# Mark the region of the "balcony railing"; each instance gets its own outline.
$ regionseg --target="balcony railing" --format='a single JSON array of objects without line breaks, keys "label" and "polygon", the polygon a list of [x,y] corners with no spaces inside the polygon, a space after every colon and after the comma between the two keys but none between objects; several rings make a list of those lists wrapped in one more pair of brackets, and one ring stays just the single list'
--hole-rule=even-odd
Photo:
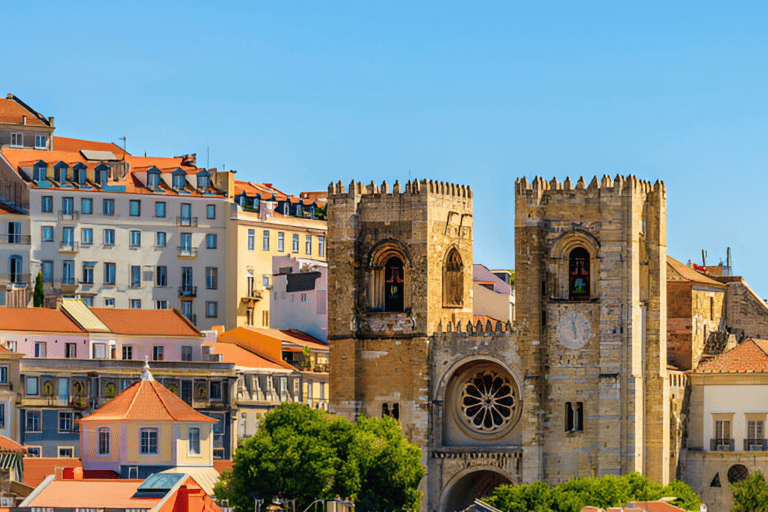
[{"label": "balcony railing", "polygon": [[744,439],[744,451],[768,451],[768,444],[765,439]]},{"label": "balcony railing", "polygon": [[734,451],[734,439],[711,439],[710,447],[710,451]]},{"label": "balcony railing", "polygon": [[182,297],[196,297],[197,295],[197,286],[182,286],[180,287],[179,288],[179,296]]},{"label": "balcony railing", "polygon": [[198,227],[198,217],[176,217],[176,226],[181,226]]},{"label": "balcony railing", "polygon": [[31,235],[26,235],[7,233],[9,234],[0,234],[0,243],[29,245],[31,243]]},{"label": "balcony railing", "polygon": [[181,246],[177,246],[177,253],[179,257],[184,257],[195,258],[197,254],[197,248],[191,247]]},{"label": "balcony railing", "polygon": [[74,287],[78,285],[77,281],[72,277],[63,277],[60,282],[61,286],[64,287]]},{"label": "balcony railing", "polygon": [[59,252],[79,252],[79,243],[75,241],[60,241],[60,247]]},{"label": "balcony railing", "polygon": [[80,217],[80,212],[77,211],[65,212],[61,209],[58,213],[58,216],[59,220],[78,220]]}]

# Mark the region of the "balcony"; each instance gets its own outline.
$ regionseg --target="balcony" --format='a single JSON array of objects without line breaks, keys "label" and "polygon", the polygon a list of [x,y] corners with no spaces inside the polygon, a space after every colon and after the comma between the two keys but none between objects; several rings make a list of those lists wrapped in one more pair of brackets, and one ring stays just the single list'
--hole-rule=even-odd
[{"label": "balcony", "polygon": [[179,258],[184,259],[192,259],[196,258],[197,254],[197,248],[184,246],[177,246],[177,254]]},{"label": "balcony", "polygon": [[80,216],[80,212],[76,211],[65,212],[61,209],[58,213],[58,219],[61,220],[79,220]]},{"label": "balcony", "polygon": [[711,439],[710,446],[710,451],[734,451],[734,439]]},{"label": "balcony", "polygon": [[75,253],[79,251],[79,243],[75,241],[61,241],[59,251],[61,253]]},{"label": "balcony", "polygon": [[744,439],[744,446],[743,451],[768,451],[768,444],[766,439]]},{"label": "balcony", "polygon": [[252,305],[259,301],[263,299],[263,290],[250,289],[245,293],[247,294],[240,299],[244,303]]},{"label": "balcony", "polygon": [[0,234],[0,243],[27,245],[31,245],[31,235],[24,235],[12,233],[5,234]]},{"label": "balcony", "polygon": [[182,297],[196,297],[197,295],[197,286],[182,286],[180,287],[179,288],[179,296]]},{"label": "balcony", "polygon": [[72,277],[65,277],[61,279],[60,286],[63,291],[72,291],[76,289],[80,284]]},{"label": "balcony", "polygon": [[176,217],[176,227],[198,227],[198,217]]},{"label": "balcony", "polygon": [[29,275],[20,273],[2,273],[0,276],[0,282],[13,284],[16,285],[27,285],[30,283],[30,279]]}]

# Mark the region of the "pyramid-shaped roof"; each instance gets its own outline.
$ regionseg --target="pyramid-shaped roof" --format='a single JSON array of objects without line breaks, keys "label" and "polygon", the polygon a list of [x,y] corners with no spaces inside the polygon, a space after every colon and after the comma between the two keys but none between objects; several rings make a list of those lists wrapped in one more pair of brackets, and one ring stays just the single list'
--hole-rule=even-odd
[{"label": "pyramid-shaped roof", "polygon": [[768,372],[768,340],[756,339],[748,339],[743,342],[732,349],[700,365],[693,373],[764,373]]},{"label": "pyramid-shaped roof", "polygon": [[133,420],[150,421],[179,421],[216,423],[216,420],[196,411],[180,398],[154,379],[149,371],[149,367],[146,363],[141,379],[128,387],[100,408],[79,420],[80,422]]}]

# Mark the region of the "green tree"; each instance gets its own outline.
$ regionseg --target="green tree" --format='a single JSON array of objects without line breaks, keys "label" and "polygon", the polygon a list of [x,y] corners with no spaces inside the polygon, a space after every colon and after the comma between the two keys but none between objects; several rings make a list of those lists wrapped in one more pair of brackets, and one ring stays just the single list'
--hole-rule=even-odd
[{"label": "green tree", "polygon": [[254,437],[243,442],[234,455],[234,466],[231,474],[223,475],[214,489],[217,499],[229,499],[230,505],[242,511],[251,510],[255,499],[270,500],[274,497],[296,500],[297,510],[302,510],[318,499],[331,499],[338,496],[356,501],[357,509],[365,512],[375,510],[417,510],[421,495],[416,488],[426,472],[420,462],[421,451],[405,439],[396,421],[392,419],[366,418],[352,424],[341,418],[295,403],[285,403],[266,415]]},{"label": "green tree", "polygon": [[670,503],[686,510],[699,510],[701,505],[701,501],[699,497],[690,486],[678,480],[674,480],[664,487],[661,493],[661,497],[675,497],[679,498],[670,502]]},{"label": "green tree", "polygon": [[38,272],[35,281],[35,285],[33,293],[33,307],[43,307],[44,303],[45,292],[43,282],[43,277],[42,272]]},{"label": "green tree", "polygon": [[768,484],[760,471],[754,471],[743,480],[732,485],[732,493],[734,505],[730,512],[768,512]]}]

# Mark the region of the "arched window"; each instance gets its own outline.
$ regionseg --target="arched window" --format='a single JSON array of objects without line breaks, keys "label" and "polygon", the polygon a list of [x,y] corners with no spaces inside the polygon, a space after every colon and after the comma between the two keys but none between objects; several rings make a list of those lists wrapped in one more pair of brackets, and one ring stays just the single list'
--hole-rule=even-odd
[{"label": "arched window", "polygon": [[386,261],[385,268],[384,310],[388,312],[402,312],[404,308],[404,272],[403,263],[400,258],[393,256]]},{"label": "arched window", "polygon": [[586,300],[590,298],[590,255],[588,251],[581,246],[572,250],[569,255],[569,296],[570,300]]},{"label": "arched window", "polygon": [[463,282],[463,263],[461,257],[456,249],[451,248],[444,263],[443,276],[443,298],[444,306],[449,307],[458,307],[463,306],[464,283]]}]

